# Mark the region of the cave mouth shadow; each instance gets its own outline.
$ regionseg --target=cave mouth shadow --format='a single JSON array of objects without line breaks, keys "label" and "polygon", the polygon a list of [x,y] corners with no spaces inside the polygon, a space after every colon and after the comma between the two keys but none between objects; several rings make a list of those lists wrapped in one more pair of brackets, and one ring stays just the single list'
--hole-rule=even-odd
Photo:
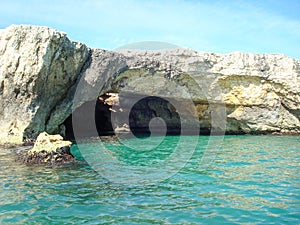
[{"label": "cave mouth shadow", "polygon": [[175,108],[167,99],[155,96],[149,96],[142,98],[137,102],[136,102],[130,110],[129,117],[129,126],[132,133],[136,136],[165,135],[181,135],[181,124],[180,117]]},{"label": "cave mouth shadow", "polygon": [[[98,98],[97,100],[90,101],[84,102],[81,106],[74,110],[72,114],[64,121],[65,131],[65,138],[68,140],[75,140],[73,125],[73,121],[80,121],[80,126],[76,126],[76,138],[81,138],[83,139],[98,136],[114,135],[114,131],[111,122],[111,106],[106,104]],[[95,135],[95,124],[97,132]]]},{"label": "cave mouth shadow", "polygon": [[[129,115],[129,122],[128,127],[133,134],[137,137],[142,136],[150,136],[152,131],[155,134],[180,135],[181,129],[180,117],[173,105],[167,100],[160,97],[152,96],[149,96],[142,98],[130,108],[126,108],[126,103],[120,106],[124,112],[124,115]],[[112,124],[112,117],[115,115],[112,109],[113,105],[106,104],[105,99],[109,98],[109,95],[105,94],[95,100],[86,102],[76,109],[63,123],[66,129],[65,132],[65,138],[68,140],[75,140],[73,125],[73,117],[76,121],[80,121],[80,126],[76,128],[76,138],[81,138],[83,139],[98,136],[106,136],[115,134],[113,127],[117,126]],[[151,130],[150,129],[149,125],[152,119],[157,117],[164,121],[165,126],[162,126],[162,123],[152,123]],[[95,127],[96,126],[97,133],[95,136]],[[120,124],[118,125],[122,125],[122,121],[119,120]],[[117,115],[122,117],[122,113]],[[90,118],[87,114],[91,115]]]}]

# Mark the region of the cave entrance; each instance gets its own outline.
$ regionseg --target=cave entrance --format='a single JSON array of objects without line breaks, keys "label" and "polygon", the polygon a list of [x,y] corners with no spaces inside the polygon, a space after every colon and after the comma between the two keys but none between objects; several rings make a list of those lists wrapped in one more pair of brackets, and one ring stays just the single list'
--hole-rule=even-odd
[{"label": "cave entrance", "polygon": [[[126,127],[125,132],[131,131],[135,135],[150,135],[152,130],[155,134],[180,134],[181,129],[180,118],[173,105],[166,99],[154,96],[138,97],[139,100],[134,104],[130,104],[130,97],[126,96],[126,100],[118,99],[117,103],[113,101],[110,101],[111,93],[109,93],[99,97],[96,101],[90,101],[83,104],[79,107],[66,119],[64,123],[66,130],[65,135],[67,140],[74,140],[73,121],[80,121],[80,125],[76,129],[76,138],[86,138],[98,136],[111,135],[115,133],[114,128]],[[121,129],[121,133],[125,131]],[[118,112],[115,111],[117,108]]]},{"label": "cave entrance", "polygon": [[181,127],[179,114],[177,113],[175,108],[167,99],[159,97],[153,96],[148,96],[143,98],[142,98],[134,104],[130,111],[129,116],[129,126],[133,134],[137,136],[141,134],[146,135],[154,134],[158,135],[163,134],[180,134]]},{"label": "cave entrance", "polygon": [[[113,128],[111,122],[111,106],[107,104],[103,101],[103,98],[107,98],[107,96],[103,94],[102,98],[98,98],[97,100],[93,101],[89,101],[84,103],[79,107],[65,120],[64,124],[66,129],[65,134],[66,139],[71,140],[75,140],[73,126],[73,121],[80,121],[80,123],[76,129],[76,137],[82,138],[86,138],[93,137],[100,135],[110,135],[114,133]],[[96,126],[96,134],[95,131],[95,124]]]}]

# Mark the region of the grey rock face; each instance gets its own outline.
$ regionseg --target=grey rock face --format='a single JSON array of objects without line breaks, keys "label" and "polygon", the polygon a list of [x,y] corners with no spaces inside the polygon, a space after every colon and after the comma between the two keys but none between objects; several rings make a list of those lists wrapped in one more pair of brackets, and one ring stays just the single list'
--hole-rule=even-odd
[{"label": "grey rock face", "polygon": [[64,33],[46,27],[26,26],[17,26],[13,25],[0,32],[0,82],[1,86],[0,95],[0,132],[1,142],[21,142],[23,137],[28,138],[34,138],[41,132],[45,130],[51,112],[58,103],[64,99],[70,89],[75,83],[79,73],[88,56],[89,51],[87,47],[80,43],[70,41]]},{"label": "grey rock face", "polygon": [[[96,101],[99,95],[109,92],[114,92],[122,94],[135,94],[143,96],[154,96],[173,100],[188,111],[196,110],[200,126],[209,129],[215,121],[218,127],[232,133],[300,132],[300,61],[280,54],[265,54],[261,55],[241,53],[220,54],[200,52],[187,49],[174,49],[154,51],[135,51],[129,50],[111,51],[96,49],[90,49],[83,44],[71,41],[61,32],[45,27],[14,25],[0,31],[0,143],[10,142],[15,143],[21,142],[23,138],[36,138],[38,134],[44,131],[51,133],[63,133],[64,128],[63,123],[73,110],[77,108],[87,101]],[[211,119],[215,111],[215,117],[226,121],[226,127],[219,126],[217,121]]]},{"label": "grey rock face", "polygon": [[[120,70],[127,65],[123,56],[117,53],[99,49],[93,49],[84,66],[81,73],[77,73],[77,81],[71,88],[66,90],[67,94],[61,102],[58,102],[54,109],[51,113],[48,123],[46,125],[46,130],[51,133],[60,133],[60,129],[64,129],[62,124],[73,111],[84,103],[90,101],[96,101],[98,95],[105,93],[106,90],[110,89],[110,87],[114,78],[115,72]],[[94,116],[93,112],[91,115]]]}]

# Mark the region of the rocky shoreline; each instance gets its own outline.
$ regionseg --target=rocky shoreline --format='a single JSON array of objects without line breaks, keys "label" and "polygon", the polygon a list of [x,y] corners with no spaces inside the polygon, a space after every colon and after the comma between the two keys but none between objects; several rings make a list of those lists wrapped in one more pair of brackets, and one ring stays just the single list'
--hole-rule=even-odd
[{"label": "rocky shoreline", "polygon": [[[110,134],[124,128],[138,132],[149,132],[151,128],[158,130],[166,129],[166,133],[176,132],[190,129],[206,133],[249,134],[300,135],[300,61],[280,54],[256,54],[235,52],[227,54],[208,53],[179,48],[175,49],[151,51],[126,50],[112,51],[90,48],[84,44],[69,40],[65,33],[46,27],[26,25],[13,25],[0,31],[0,145],[15,146],[32,143],[40,133],[60,134],[63,138],[84,135],[91,136]],[[50,161],[56,157],[68,161],[63,152],[55,156],[44,153]],[[162,118],[165,124],[158,122],[153,123],[152,118]],[[41,161],[37,155],[27,161]]]},{"label": "rocky shoreline", "polygon": [[70,151],[70,146],[72,143],[68,141],[63,141],[63,138],[59,135],[50,135],[45,132],[40,134],[32,147],[28,146],[27,148],[23,148],[17,151],[17,161],[21,161],[27,165],[44,165],[51,166],[64,165],[78,162],[77,160]]},{"label": "rocky shoreline", "polygon": [[77,163],[77,161],[75,157],[69,152],[63,152],[65,153],[59,152],[52,152],[50,153],[46,151],[42,151],[38,153],[29,154],[27,150],[23,150],[19,152],[18,151],[16,158],[16,160],[26,164],[27,165],[31,166],[32,165],[39,165],[54,166],[67,165]]},{"label": "rocky shoreline", "polygon": [[[24,142],[21,146],[12,145],[0,146],[1,147],[7,149],[13,149],[16,154],[16,160],[25,164],[29,166],[37,165],[42,166],[58,166],[74,164],[78,163],[78,161],[73,155],[70,151],[70,146],[66,145],[62,148],[58,148],[54,149],[51,147],[47,147],[41,150],[37,151],[31,151],[35,146],[36,140],[33,140],[29,142]],[[118,142],[119,140],[116,135],[107,135],[81,140],[80,139],[81,143],[87,142],[90,143],[99,139],[105,142]],[[300,134],[296,132],[288,132],[284,133],[280,132],[274,132],[267,134],[260,134],[264,136],[268,135],[275,136],[300,136]],[[62,136],[60,139],[62,140]]]}]

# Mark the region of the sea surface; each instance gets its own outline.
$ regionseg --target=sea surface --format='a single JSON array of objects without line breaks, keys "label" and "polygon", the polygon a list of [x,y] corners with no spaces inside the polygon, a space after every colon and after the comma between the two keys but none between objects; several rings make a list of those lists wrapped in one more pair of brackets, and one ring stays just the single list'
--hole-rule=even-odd
[{"label": "sea surface", "polygon": [[[179,136],[154,137],[125,140],[121,143],[110,141],[91,141],[72,146],[72,151],[79,160],[79,164],[62,167],[49,167],[27,166],[15,161],[15,150],[0,149],[0,224],[300,224],[300,136],[244,136],[225,136],[217,148],[209,149],[214,143],[209,136],[197,136],[197,144],[193,147],[195,137],[186,137],[181,141]],[[104,162],[100,159],[103,152],[99,153],[94,152],[100,146],[108,152],[114,162],[107,161],[106,166],[100,167]],[[83,156],[89,153],[98,155],[85,161]],[[132,175],[132,168],[143,171],[136,176]],[[182,161],[170,160],[175,150],[179,151],[174,155]],[[147,176],[147,169],[151,172],[152,176]],[[102,162],[96,166],[96,161]],[[113,173],[107,173],[110,168]],[[123,165],[115,170],[119,164]]]}]

